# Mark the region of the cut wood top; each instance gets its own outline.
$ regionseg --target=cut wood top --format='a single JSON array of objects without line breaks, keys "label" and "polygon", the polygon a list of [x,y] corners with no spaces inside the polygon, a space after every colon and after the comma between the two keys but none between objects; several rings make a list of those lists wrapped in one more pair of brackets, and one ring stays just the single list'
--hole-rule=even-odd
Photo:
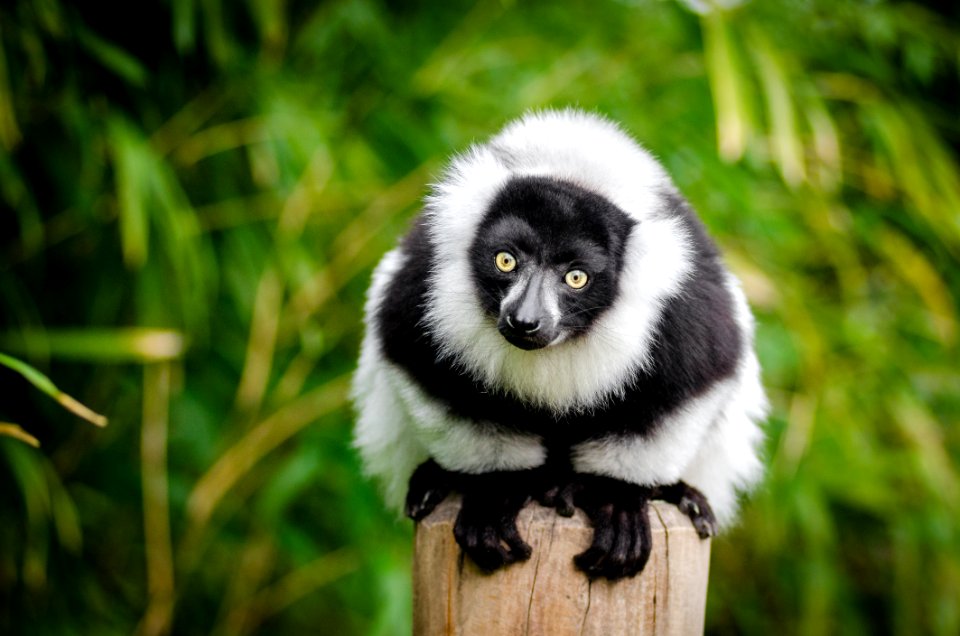
[{"label": "cut wood top", "polygon": [[519,532],[534,550],[530,559],[487,575],[462,555],[452,533],[461,502],[458,498],[449,498],[416,527],[414,570],[414,626],[416,635],[450,634],[487,636],[541,634],[547,635],[702,634],[709,564],[710,541],[700,539],[688,518],[671,505],[654,501],[649,508],[653,549],[644,571],[636,577],[615,582],[599,579],[591,581],[574,566],[572,557],[590,546],[593,531],[588,519],[579,509],[572,518],[561,517],[553,510],[532,503],[518,517]]}]

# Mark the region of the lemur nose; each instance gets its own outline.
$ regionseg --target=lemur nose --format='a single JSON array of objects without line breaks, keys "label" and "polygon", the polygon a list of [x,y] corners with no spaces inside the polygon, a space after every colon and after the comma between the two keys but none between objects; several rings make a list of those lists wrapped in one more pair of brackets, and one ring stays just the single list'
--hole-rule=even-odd
[{"label": "lemur nose", "polygon": [[510,327],[527,335],[533,334],[540,330],[541,326],[540,320],[536,318],[529,318],[507,315],[507,321]]}]

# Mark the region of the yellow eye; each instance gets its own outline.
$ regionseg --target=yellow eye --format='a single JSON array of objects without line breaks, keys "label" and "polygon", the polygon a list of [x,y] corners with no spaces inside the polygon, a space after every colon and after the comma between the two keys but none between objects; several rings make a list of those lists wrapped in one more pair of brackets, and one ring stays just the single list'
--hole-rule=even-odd
[{"label": "yellow eye", "polygon": [[587,274],[581,270],[571,270],[565,274],[565,281],[567,285],[574,289],[582,289],[587,284],[588,278]]},{"label": "yellow eye", "polygon": [[513,255],[507,252],[499,252],[495,258],[496,267],[503,272],[508,273],[514,270],[517,265],[517,260]]}]

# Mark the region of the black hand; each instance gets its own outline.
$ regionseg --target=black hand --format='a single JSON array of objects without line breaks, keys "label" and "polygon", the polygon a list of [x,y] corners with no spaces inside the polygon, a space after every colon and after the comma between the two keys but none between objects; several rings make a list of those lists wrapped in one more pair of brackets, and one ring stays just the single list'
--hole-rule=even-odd
[{"label": "black hand", "polygon": [[703,493],[682,481],[668,486],[661,486],[657,488],[656,498],[677,505],[680,511],[687,515],[691,520],[701,539],[717,535],[718,525],[711,507]]},{"label": "black hand", "polygon": [[532,550],[520,535],[516,523],[518,513],[529,498],[531,471],[518,471],[468,475],[460,474],[463,502],[454,527],[455,538],[463,550],[481,569],[490,572],[509,564],[529,559]]},{"label": "black hand", "polygon": [[574,558],[575,565],[592,578],[603,577],[613,580],[633,576],[642,571],[651,554],[652,542],[648,516],[648,502],[653,493],[653,489],[605,477],[586,475],[580,475],[573,500],[589,517],[594,528],[593,542],[589,548]]},{"label": "black hand", "polygon": [[420,465],[411,476],[405,504],[405,514],[415,521],[420,521],[431,513],[439,503],[445,499],[454,488],[456,478],[455,474],[442,468],[431,459]]},{"label": "black hand", "polygon": [[571,478],[561,481],[549,482],[535,494],[535,497],[540,504],[547,507],[556,509],[557,513],[565,517],[572,517],[575,510],[575,506],[574,502],[576,493],[578,489],[578,484]]}]

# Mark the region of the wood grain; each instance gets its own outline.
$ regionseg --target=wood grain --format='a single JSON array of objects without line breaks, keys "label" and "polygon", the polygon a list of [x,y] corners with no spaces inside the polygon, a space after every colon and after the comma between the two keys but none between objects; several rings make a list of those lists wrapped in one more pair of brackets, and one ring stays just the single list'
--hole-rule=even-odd
[{"label": "wood grain", "polygon": [[459,508],[458,499],[448,499],[416,527],[414,562],[414,633],[419,636],[449,635],[468,636],[544,635],[548,636],[681,635],[702,633],[709,567],[710,541],[699,539],[688,518],[671,505],[655,501],[649,509],[654,550],[643,572],[636,577],[612,583],[604,579],[591,581],[573,566],[573,556],[589,546],[593,530],[580,510],[573,518],[563,518],[551,510],[532,503],[521,512],[518,524],[522,535],[534,550],[530,560],[486,575],[469,560],[464,558],[453,536],[453,527]]}]

